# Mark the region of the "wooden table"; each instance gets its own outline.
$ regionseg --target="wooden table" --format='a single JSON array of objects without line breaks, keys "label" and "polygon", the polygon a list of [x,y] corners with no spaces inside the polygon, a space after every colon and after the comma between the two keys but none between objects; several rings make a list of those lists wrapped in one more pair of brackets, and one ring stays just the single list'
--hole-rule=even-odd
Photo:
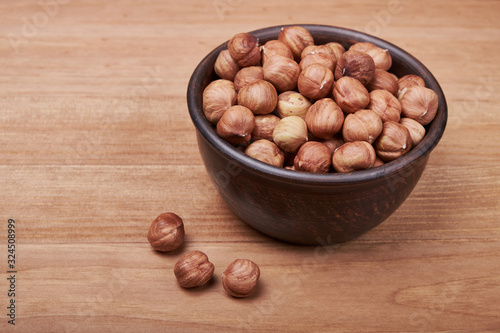
[{"label": "wooden table", "polygon": [[[0,145],[1,250],[0,332],[233,332],[244,329],[265,332],[500,332],[500,112],[500,44],[499,1],[407,1],[251,1],[231,0],[193,1],[3,0],[0,5]],[[328,247],[304,247],[285,244],[260,234],[240,221],[225,205],[208,178],[197,149],[194,127],[188,115],[185,95],[188,79],[203,55],[238,32],[287,23],[329,24],[362,30],[393,42],[416,56],[437,76],[449,102],[449,123],[443,139],[433,153],[421,181],[404,205],[382,225],[354,241]],[[185,220],[187,236],[184,248],[164,256],[151,250],[145,236],[153,218],[165,211],[177,212]],[[247,299],[233,299],[223,292],[220,275],[227,265],[236,258],[248,258],[259,264],[262,272],[258,293]],[[171,270],[181,254],[194,249],[204,251],[216,267],[213,283],[196,290],[180,289]],[[16,220],[15,269],[7,267],[8,219]],[[10,298],[15,299],[15,327],[8,323]],[[15,297],[8,296],[10,270],[15,270]]]}]

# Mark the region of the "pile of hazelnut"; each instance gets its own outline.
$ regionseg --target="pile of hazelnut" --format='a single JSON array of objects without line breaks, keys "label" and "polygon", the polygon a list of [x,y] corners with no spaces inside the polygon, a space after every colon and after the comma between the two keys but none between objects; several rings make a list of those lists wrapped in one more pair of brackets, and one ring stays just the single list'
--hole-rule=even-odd
[{"label": "pile of hazelnut", "polygon": [[389,51],[367,42],[355,43],[346,51],[342,44],[334,42],[315,46],[313,37],[308,30],[298,25],[282,28],[277,40],[270,40],[260,47],[258,38],[248,33],[239,33],[229,40],[227,49],[220,52],[215,62],[214,69],[219,78],[211,82],[203,91],[203,110],[206,117],[216,128],[217,134],[250,156],[268,164],[289,169],[316,173],[339,172],[348,172],[376,167],[393,160],[405,154],[422,140],[426,132],[425,126],[434,119],[438,106],[438,96],[433,90],[426,88],[423,78],[415,75],[407,75],[399,78],[388,71],[393,63]]}]

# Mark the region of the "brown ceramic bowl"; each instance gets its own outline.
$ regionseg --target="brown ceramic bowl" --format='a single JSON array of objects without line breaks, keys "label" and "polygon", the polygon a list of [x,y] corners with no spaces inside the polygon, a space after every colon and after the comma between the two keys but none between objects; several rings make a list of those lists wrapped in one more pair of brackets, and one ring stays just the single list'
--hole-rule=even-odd
[{"label": "brown ceramic bowl", "polygon": [[[317,174],[293,171],[268,165],[249,157],[220,138],[202,112],[202,92],[209,82],[217,78],[214,73],[213,66],[219,52],[227,47],[227,42],[217,47],[202,60],[193,73],[188,86],[187,97],[189,112],[196,129],[199,149],[209,175],[216,188],[231,210],[248,224],[266,235],[288,242],[300,244],[312,244],[348,241],[370,230],[388,218],[408,197],[422,175],[430,154],[441,138],[447,122],[447,105],[442,89],[434,77],[424,65],[411,55],[393,44],[361,32],[331,26],[315,25],[303,25],[313,36],[316,44],[323,44],[334,41],[343,44],[346,49],[355,42],[370,42],[389,51],[394,62],[390,71],[398,76],[415,73],[423,78],[427,87],[432,89],[439,95],[439,106],[436,118],[427,126],[427,134],[421,143],[401,158],[376,168],[348,173]],[[277,37],[282,26],[276,26],[250,32],[260,39],[260,44]]]}]

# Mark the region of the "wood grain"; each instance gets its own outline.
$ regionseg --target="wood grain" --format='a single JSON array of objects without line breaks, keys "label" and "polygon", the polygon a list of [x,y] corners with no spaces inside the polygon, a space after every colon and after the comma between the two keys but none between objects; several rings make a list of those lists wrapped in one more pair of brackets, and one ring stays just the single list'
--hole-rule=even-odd
[{"label": "wood grain", "polygon": [[[0,5],[0,188],[2,245],[6,240],[8,218],[17,222],[17,318],[13,328],[2,314],[0,331],[37,332],[198,332],[230,332],[250,330],[267,332],[500,332],[500,225],[500,115],[497,110],[500,103],[500,24],[497,18],[500,2],[492,0],[436,1],[276,1],[130,1],[60,1],[44,22],[42,6],[35,0],[4,0]],[[410,51],[432,71],[442,86],[449,104],[449,125],[414,192],[395,214],[374,230],[351,242],[323,247],[301,247],[277,242],[248,227],[228,209],[211,184],[198,152],[193,125],[188,116],[185,95],[190,74],[204,55],[236,33],[276,24],[309,23],[336,25],[372,33]],[[164,256],[150,249],[145,236],[151,220],[163,211],[175,211],[186,221],[186,244],[179,250]],[[224,294],[219,275],[235,258],[248,258],[259,264],[262,274],[258,293],[247,299],[236,300]],[[208,286],[193,291],[178,287],[171,268],[182,252],[204,250],[216,267],[215,278]],[[0,306],[7,307],[7,252],[1,259]],[[42,20],[31,31],[25,26],[34,19]]]}]

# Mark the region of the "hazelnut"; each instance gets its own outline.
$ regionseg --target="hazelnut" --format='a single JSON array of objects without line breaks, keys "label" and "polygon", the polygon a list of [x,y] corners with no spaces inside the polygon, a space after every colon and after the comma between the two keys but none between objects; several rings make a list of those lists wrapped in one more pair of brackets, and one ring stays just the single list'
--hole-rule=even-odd
[{"label": "hazelnut", "polygon": [[375,160],[375,162],[373,166],[373,168],[381,166],[385,164],[386,163],[377,156]]},{"label": "hazelnut", "polygon": [[251,136],[253,140],[268,139],[266,140],[272,141],[273,139],[272,135],[275,127],[280,120],[280,118],[272,114],[268,114],[264,115],[259,115],[255,116],[255,126],[252,132]]},{"label": "hazelnut", "polygon": [[412,147],[413,147],[417,146],[418,142],[419,144],[425,135],[426,131],[426,130],[424,126],[415,120],[410,118],[404,117],[400,119],[400,124],[404,125],[408,130],[411,138],[412,143]]},{"label": "hazelnut", "polygon": [[359,110],[366,108],[370,101],[370,95],[368,91],[361,83],[361,82],[353,78],[345,76],[341,78],[335,83],[333,91],[333,96],[336,102],[345,113],[353,113]]},{"label": "hazelnut", "polygon": [[312,54],[321,54],[326,56],[332,59],[334,63],[334,67],[335,67],[337,60],[337,56],[334,50],[330,47],[326,45],[309,45],[302,51],[301,55],[301,59],[304,59],[307,55]]},{"label": "hazelnut", "polygon": [[326,97],[331,91],[334,81],[334,77],[332,71],[322,65],[318,64],[311,64],[302,71],[299,76],[298,81],[298,89],[301,94],[309,98],[314,99],[320,99]]},{"label": "hazelnut", "polygon": [[332,154],[333,154],[338,147],[342,146],[345,142],[342,137],[342,136],[338,134],[331,138],[331,139],[319,141],[326,145],[330,149]]},{"label": "hazelnut", "polygon": [[379,115],[383,122],[390,121],[399,122],[401,114],[401,104],[396,97],[386,90],[373,90],[370,94],[370,102],[367,108],[373,110]]},{"label": "hazelnut", "polygon": [[257,264],[250,260],[246,259],[237,259],[230,264],[222,274],[222,283],[224,288],[229,295],[240,298],[246,297],[253,293],[257,286],[260,275],[260,270]]},{"label": "hazelnut", "polygon": [[253,82],[246,85],[239,91],[237,99],[239,105],[244,106],[251,110],[255,114],[268,114],[274,111],[277,103],[278,97],[276,90],[272,84],[264,80],[257,80]]},{"label": "hazelnut", "polygon": [[248,33],[239,33],[234,36],[229,40],[228,45],[228,49],[231,56],[235,59],[239,66],[243,67],[254,66],[260,64],[261,55],[260,50],[258,44],[258,38]]},{"label": "hazelnut", "polygon": [[344,52],[345,53],[346,50],[345,49],[340,43],[335,42],[331,42],[324,45],[328,47],[333,51],[337,62],[342,56]]},{"label": "hazelnut", "polygon": [[365,141],[355,141],[351,142],[347,142],[335,151],[332,158],[332,164],[335,170],[342,173],[371,168],[375,162],[376,154],[372,145]]},{"label": "hazelnut", "polygon": [[340,107],[330,98],[324,98],[317,101],[311,106],[307,112],[305,119],[308,129],[314,136],[320,139],[331,139],[336,133],[340,131],[344,122],[344,115]]},{"label": "hazelnut", "polygon": [[217,133],[225,140],[234,145],[245,144],[249,142],[251,138],[251,134],[255,126],[254,115],[251,110],[243,106],[235,105],[228,109],[221,118],[217,124]]},{"label": "hazelnut", "polygon": [[270,141],[265,139],[261,139],[254,142],[249,145],[245,151],[246,154],[258,160],[271,165],[279,167],[283,167],[284,163],[285,156],[283,151],[274,143]]},{"label": "hazelnut", "polygon": [[174,213],[162,213],[151,224],[147,237],[150,244],[155,250],[162,252],[168,252],[177,249],[183,242],[185,233],[182,219]]},{"label": "hazelnut", "polygon": [[374,76],[371,82],[367,84],[366,88],[370,91],[377,90],[386,90],[395,96],[397,96],[398,90],[397,78],[392,74],[386,71],[379,69],[375,69]]},{"label": "hazelnut", "polygon": [[422,78],[418,76],[413,74],[409,74],[402,77],[397,80],[398,87],[398,91],[397,96],[400,101],[407,89],[414,86],[418,86],[425,87],[425,83],[423,79]]},{"label": "hazelnut", "polygon": [[354,78],[360,81],[363,85],[367,85],[373,78],[375,69],[375,64],[372,57],[365,53],[351,50],[344,52],[342,56],[338,61],[335,72],[335,79],[338,80],[342,77],[346,76]]},{"label": "hazelnut", "polygon": [[294,60],[293,55],[291,49],[284,43],[278,40],[270,40],[263,45],[261,49],[262,57],[261,61],[262,61],[263,66],[267,59],[275,55],[279,55]]},{"label": "hazelnut", "polygon": [[219,53],[214,65],[214,69],[216,73],[220,78],[228,80],[233,81],[237,72],[242,68],[238,64],[231,56],[228,50],[224,50]]},{"label": "hazelnut", "polygon": [[314,40],[312,36],[307,29],[300,26],[291,26],[282,28],[278,36],[278,40],[286,44],[291,50],[296,61],[299,61],[301,57],[301,54],[304,48],[310,45],[314,45]]},{"label": "hazelnut", "polygon": [[203,110],[206,117],[211,123],[216,124],[227,109],[236,104],[237,100],[237,94],[233,82],[224,79],[220,79],[211,82],[204,90],[202,98]]},{"label": "hazelnut", "polygon": [[407,153],[412,147],[410,134],[407,128],[403,125],[399,123],[391,121],[388,121],[383,124],[383,130],[375,142],[374,146],[377,154],[383,161],[388,162],[396,159]]},{"label": "hazelnut", "polygon": [[185,288],[191,288],[201,286],[207,283],[211,279],[214,272],[214,266],[203,252],[199,251],[191,251],[182,256],[176,263],[174,267],[174,273],[179,284]]},{"label": "hazelnut", "polygon": [[278,101],[276,109],[278,115],[282,118],[289,116],[298,116],[304,118],[310,106],[312,105],[310,101],[300,93],[293,91],[288,91],[281,93],[278,97]]},{"label": "hazelnut", "polygon": [[335,67],[335,62],[333,57],[327,54],[321,53],[317,53],[313,52],[308,54],[303,57],[299,64],[300,68],[303,70],[308,66],[312,64],[320,64],[326,67],[330,70],[333,71]]},{"label": "hazelnut", "polygon": [[306,171],[316,173],[325,173],[329,172],[330,167],[331,163],[332,152],[328,146],[319,142],[311,141],[303,144],[300,148],[294,160],[294,169],[300,171]]},{"label": "hazelnut", "polygon": [[366,141],[371,144],[375,141],[382,131],[383,127],[383,122],[376,112],[369,110],[361,110],[347,116],[345,120],[342,133],[343,133],[343,137],[346,142],[357,141]]},{"label": "hazelnut", "polygon": [[355,51],[363,52],[369,55],[373,58],[375,64],[375,68],[381,69],[386,71],[390,69],[392,65],[392,57],[387,49],[383,49],[371,43],[367,42],[359,42],[352,45],[349,49]]},{"label": "hazelnut", "polygon": [[299,149],[301,145],[308,141],[308,135],[307,126],[304,120],[297,116],[290,116],[288,117],[282,118],[276,126],[273,132],[273,141],[282,149],[286,152],[292,153],[296,153]]},{"label": "hazelnut", "polygon": [[438,107],[438,96],[433,90],[419,86],[414,86],[407,89],[401,100],[402,111],[402,115],[406,117],[411,118],[423,125],[427,125],[433,120],[436,115]]},{"label": "hazelnut", "polygon": [[257,80],[264,80],[263,69],[261,66],[248,66],[250,67],[245,67],[238,71],[234,77],[234,85],[237,92],[239,92],[244,86]]},{"label": "hazelnut", "polygon": [[278,55],[274,55],[267,59],[263,66],[264,75],[264,79],[268,81],[274,85],[277,90],[281,92],[286,91],[293,90],[296,88],[299,75],[301,71],[300,67],[297,62],[293,60],[283,56]]}]

